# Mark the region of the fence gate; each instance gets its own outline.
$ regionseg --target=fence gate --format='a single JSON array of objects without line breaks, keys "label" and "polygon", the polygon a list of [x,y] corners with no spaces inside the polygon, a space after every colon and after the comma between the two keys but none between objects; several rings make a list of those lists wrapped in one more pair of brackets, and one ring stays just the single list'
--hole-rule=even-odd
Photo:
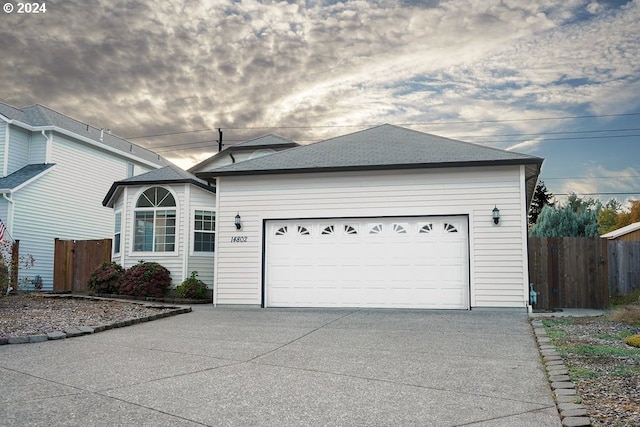
[{"label": "fence gate", "polygon": [[590,308],[601,309],[607,307],[609,303],[607,242],[599,238],[538,238],[530,237],[529,242],[529,258],[530,282],[534,283],[535,290],[540,292],[537,305],[533,308],[542,309],[571,308]]},{"label": "fence gate", "polygon": [[111,239],[95,240],[65,240],[55,239],[54,258],[54,279],[53,288],[54,292],[88,292],[87,282],[92,272],[104,262],[111,262],[111,257],[112,243]]}]

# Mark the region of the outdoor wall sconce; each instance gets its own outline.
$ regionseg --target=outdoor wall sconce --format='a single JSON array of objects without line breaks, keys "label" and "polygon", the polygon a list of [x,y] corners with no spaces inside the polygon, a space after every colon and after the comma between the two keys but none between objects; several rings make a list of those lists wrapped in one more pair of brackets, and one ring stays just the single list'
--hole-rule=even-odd
[{"label": "outdoor wall sconce", "polygon": [[242,228],[241,218],[239,214],[239,212],[235,217],[235,221],[234,221],[236,229],[239,230]]},{"label": "outdoor wall sconce", "polygon": [[492,215],[494,224],[499,224],[500,216],[500,212],[496,205],[492,211]]}]

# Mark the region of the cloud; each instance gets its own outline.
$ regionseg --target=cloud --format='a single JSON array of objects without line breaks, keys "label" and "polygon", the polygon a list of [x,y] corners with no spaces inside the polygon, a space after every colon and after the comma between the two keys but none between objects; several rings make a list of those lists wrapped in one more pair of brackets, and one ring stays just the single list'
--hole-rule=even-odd
[{"label": "cloud", "polygon": [[[498,125],[491,120],[561,116],[574,109],[595,113],[630,110],[638,106],[640,42],[640,5],[635,1],[618,8],[587,0],[522,2],[518,1],[425,1],[263,2],[254,0],[209,2],[188,0],[170,2],[57,0],[47,2],[47,16],[3,16],[0,40],[4,66],[0,89],[4,101],[19,106],[38,102],[100,127],[111,127],[118,135],[133,136],[222,127],[229,142],[274,130],[260,127],[276,127],[288,137],[307,142],[379,123],[485,121],[478,124],[430,125],[425,130],[446,135],[475,133],[480,136],[495,132],[539,132],[557,127],[555,122],[523,122]],[[216,131],[135,140],[152,148],[209,140],[215,146]],[[181,151],[161,153],[178,162],[192,162],[213,151],[198,152],[187,145]],[[526,143],[506,142],[497,146],[535,150],[540,146],[533,138]]]}]

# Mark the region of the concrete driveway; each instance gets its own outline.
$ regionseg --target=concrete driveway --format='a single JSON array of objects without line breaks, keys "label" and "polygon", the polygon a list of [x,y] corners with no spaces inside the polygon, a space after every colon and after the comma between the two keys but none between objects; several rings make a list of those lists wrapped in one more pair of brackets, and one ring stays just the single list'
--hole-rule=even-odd
[{"label": "concrete driveway", "polygon": [[193,426],[468,426],[561,426],[525,311],[518,313],[475,311],[304,310],[284,309],[218,308],[197,305],[192,313],[77,338],[33,344],[0,346],[0,424],[8,426],[44,425],[95,426],[104,425]]}]

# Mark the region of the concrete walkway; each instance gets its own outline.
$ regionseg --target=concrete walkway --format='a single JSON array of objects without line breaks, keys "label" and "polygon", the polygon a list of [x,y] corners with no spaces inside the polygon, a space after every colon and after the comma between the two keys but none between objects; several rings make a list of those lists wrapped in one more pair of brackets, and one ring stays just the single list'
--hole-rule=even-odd
[{"label": "concrete walkway", "polygon": [[77,338],[0,347],[0,424],[7,426],[89,426],[134,425],[163,426],[486,426],[561,426],[526,313],[494,312],[352,310],[317,310],[216,308],[209,306],[194,306],[191,313]]}]

